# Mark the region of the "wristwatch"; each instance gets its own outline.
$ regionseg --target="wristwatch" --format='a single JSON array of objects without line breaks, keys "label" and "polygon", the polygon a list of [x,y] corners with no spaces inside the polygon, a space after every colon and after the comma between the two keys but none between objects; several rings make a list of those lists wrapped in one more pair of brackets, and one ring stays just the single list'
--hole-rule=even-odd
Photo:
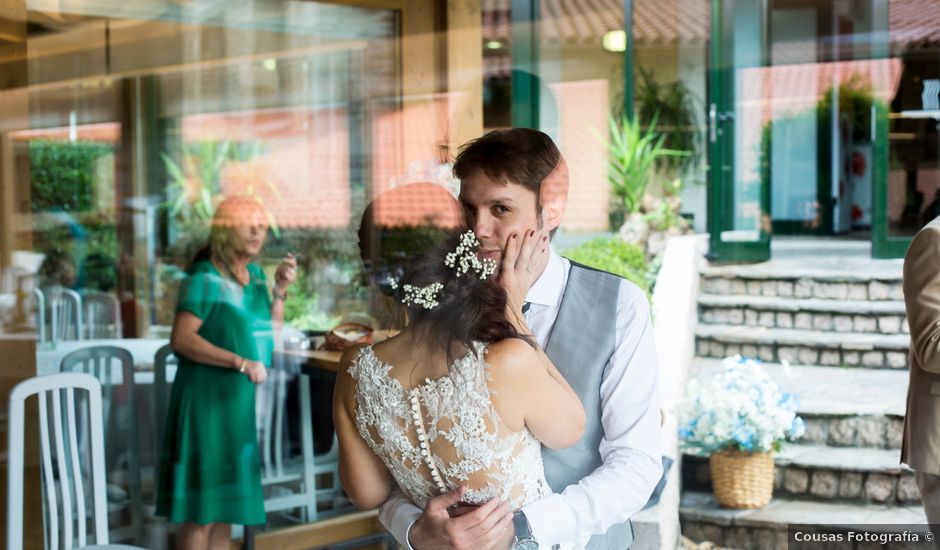
[{"label": "wristwatch", "polygon": [[538,550],[539,546],[532,534],[530,525],[524,513],[520,510],[513,513],[513,524],[515,537],[512,546],[512,550]]}]

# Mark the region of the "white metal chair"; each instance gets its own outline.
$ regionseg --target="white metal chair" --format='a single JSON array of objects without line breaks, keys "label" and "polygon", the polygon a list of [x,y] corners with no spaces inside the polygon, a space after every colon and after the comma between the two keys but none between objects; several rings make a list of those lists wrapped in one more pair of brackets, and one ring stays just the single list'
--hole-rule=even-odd
[{"label": "white metal chair", "polygon": [[317,504],[310,392],[308,376],[299,374],[301,455],[298,459],[290,455],[289,445],[284,446],[288,433],[287,396],[290,374],[282,369],[274,368],[269,370],[269,378],[258,390],[259,406],[261,410],[259,432],[259,444],[262,456],[262,482],[265,492],[265,512],[301,509],[301,521],[309,522],[317,520]]},{"label": "white metal chair", "polygon": [[121,338],[123,331],[120,312],[120,305],[115,295],[106,292],[86,291],[82,296],[82,302],[84,310],[84,316],[83,320],[88,339],[114,339]]},{"label": "white metal chair", "polygon": [[[21,550],[23,546],[23,513],[25,425],[25,401],[35,394],[39,401],[40,461],[45,517],[44,535],[46,548],[57,549],[88,548],[90,543],[107,548],[133,548],[127,546],[109,545],[107,513],[101,383],[91,375],[80,373],[63,373],[31,378],[16,385],[10,394],[9,409],[7,528],[7,550]],[[86,432],[91,444],[79,446],[79,418],[87,418]],[[91,495],[90,507],[86,508],[88,501],[86,495]],[[89,532],[89,519],[93,526],[93,533]]]},{"label": "white metal chair", "polygon": [[[64,372],[81,372],[92,375],[100,381],[104,406],[103,421],[106,431],[113,427],[110,435],[109,452],[115,463],[108,469],[116,486],[127,486],[127,501],[111,503],[112,512],[129,508],[130,525],[119,526],[112,531],[112,538],[120,540],[136,539],[142,535],[142,499],[139,430],[135,393],[133,356],[125,349],[114,346],[92,346],[71,352],[62,359],[60,370]],[[110,419],[112,411],[122,413],[115,419]],[[116,409],[116,403],[123,406]]]},{"label": "white metal chair", "polygon": [[169,395],[167,380],[167,367],[171,365],[177,365],[178,361],[170,345],[166,344],[159,349],[155,355],[154,362],[154,405],[155,429],[154,452],[158,461],[162,451]]},{"label": "white metal chair", "polygon": [[41,344],[47,341],[46,322],[46,303],[45,296],[41,289],[35,286],[32,290],[33,302],[32,306],[36,312],[37,342]]},{"label": "white metal chair", "polygon": [[328,475],[330,479],[329,487],[316,487],[316,497],[318,502],[325,501],[330,502],[334,510],[343,496],[338,469],[339,458],[338,449],[338,440],[334,433],[332,444],[328,452],[314,456],[314,473],[315,479]]},{"label": "white metal chair", "polygon": [[45,288],[46,304],[49,310],[49,324],[50,328],[49,335],[52,342],[63,340],[81,340],[84,336],[82,302],[80,295],[76,291],[60,286],[54,286]]},{"label": "white metal chair", "polygon": [[[145,522],[150,520],[147,510],[152,509],[156,499],[156,490],[157,476],[164,444],[164,438],[169,396],[169,386],[167,382],[167,367],[173,365],[177,365],[178,361],[170,345],[166,344],[155,353],[153,374],[154,378],[154,383],[151,407],[152,417],[153,439],[149,442],[151,446],[148,452],[142,453],[141,467],[142,489],[143,500],[146,504],[145,509]],[[141,442],[142,448],[145,443]]]}]

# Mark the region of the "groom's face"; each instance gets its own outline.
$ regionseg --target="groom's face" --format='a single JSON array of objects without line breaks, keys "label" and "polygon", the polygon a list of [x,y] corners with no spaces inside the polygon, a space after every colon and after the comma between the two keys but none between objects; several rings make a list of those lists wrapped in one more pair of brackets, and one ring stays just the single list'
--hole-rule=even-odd
[{"label": "groom's face", "polygon": [[481,256],[499,262],[508,238],[514,233],[520,238],[528,231],[541,229],[542,225],[540,210],[538,206],[536,193],[520,184],[494,180],[479,170],[462,180],[459,198],[468,227],[472,228],[481,242]]}]

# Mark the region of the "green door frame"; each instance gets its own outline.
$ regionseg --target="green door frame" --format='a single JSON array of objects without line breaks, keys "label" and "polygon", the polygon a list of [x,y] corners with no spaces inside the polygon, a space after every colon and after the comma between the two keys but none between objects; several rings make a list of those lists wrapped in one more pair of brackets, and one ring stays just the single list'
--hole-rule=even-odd
[{"label": "green door frame", "polygon": [[[734,166],[735,160],[735,111],[734,82],[735,70],[733,52],[728,45],[733,29],[726,28],[734,16],[734,0],[711,0],[711,32],[708,75],[708,88],[710,96],[708,141],[709,145],[708,201],[709,259],[719,262],[760,262],[770,259],[769,206],[770,201],[769,184],[769,159],[761,169],[761,189],[759,195],[760,208],[764,215],[759,225],[758,239],[750,241],[724,240],[723,235],[734,228],[736,206]],[[761,0],[763,20],[766,16],[766,0]]]},{"label": "green door frame", "polygon": [[[890,235],[890,222],[888,218],[888,171],[890,160],[889,138],[890,124],[889,116],[890,106],[880,101],[875,101],[872,107],[872,175],[873,179],[872,192],[872,257],[882,259],[903,258],[912,239],[910,236],[900,237]],[[885,59],[889,57],[888,45],[873,38],[871,45],[874,59]],[[878,8],[886,11],[872,17],[875,21],[882,20],[886,26],[889,18],[887,13],[888,1],[877,4]],[[874,29],[887,32],[888,29]]]},{"label": "green door frame", "polygon": [[910,236],[898,237],[890,235],[890,223],[888,217],[888,201],[889,127],[888,106],[876,101],[872,108],[873,114],[873,133],[872,168],[873,172],[872,235],[872,257],[882,259],[903,258],[912,239]]},{"label": "green door frame", "polygon": [[539,129],[540,110],[539,51],[540,2],[536,0],[512,0],[510,13],[512,26],[511,55],[512,66],[511,79],[512,92],[511,117],[513,127]]}]

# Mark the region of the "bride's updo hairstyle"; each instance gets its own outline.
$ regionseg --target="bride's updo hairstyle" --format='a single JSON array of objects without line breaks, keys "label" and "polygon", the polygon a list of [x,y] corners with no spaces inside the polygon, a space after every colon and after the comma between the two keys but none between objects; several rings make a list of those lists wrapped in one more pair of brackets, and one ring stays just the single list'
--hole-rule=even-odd
[{"label": "bride's updo hairstyle", "polygon": [[454,343],[460,343],[469,350],[474,350],[473,342],[491,343],[510,338],[523,339],[535,348],[535,343],[531,338],[520,333],[507,319],[507,292],[495,281],[495,274],[483,279],[472,269],[458,275],[458,270],[445,264],[445,258],[461,245],[461,238],[466,229],[448,230],[443,240],[418,256],[406,270],[396,289],[399,299],[405,297],[404,285],[421,288],[438,283],[442,286],[433,294],[436,305],[429,309],[419,303],[406,304],[411,326],[419,330],[425,331],[434,343],[439,345],[450,354]]}]

